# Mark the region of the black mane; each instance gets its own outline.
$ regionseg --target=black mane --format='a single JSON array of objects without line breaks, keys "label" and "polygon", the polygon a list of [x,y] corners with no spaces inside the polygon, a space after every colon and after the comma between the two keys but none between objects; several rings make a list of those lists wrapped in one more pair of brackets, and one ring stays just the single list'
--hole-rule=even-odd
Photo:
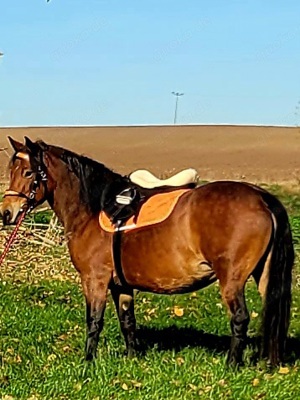
[{"label": "black mane", "polygon": [[[106,186],[115,181],[123,180],[124,179],[120,174],[116,173],[109,169],[103,164],[87,157],[82,155],[79,155],[71,151],[55,146],[46,145],[48,150],[65,162],[68,167],[69,171],[74,173],[78,177],[80,184],[80,198],[82,203],[87,206],[90,211],[94,214],[98,213],[101,209],[102,205],[102,195]],[[45,144],[39,143],[43,150],[46,150]]]}]

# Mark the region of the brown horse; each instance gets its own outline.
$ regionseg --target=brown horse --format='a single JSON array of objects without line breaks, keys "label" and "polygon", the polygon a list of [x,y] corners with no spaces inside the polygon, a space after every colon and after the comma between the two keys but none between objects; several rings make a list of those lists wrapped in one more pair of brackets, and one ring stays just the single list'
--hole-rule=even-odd
[{"label": "brown horse", "polygon": [[207,184],[188,191],[181,196],[172,213],[165,221],[147,227],[134,230],[123,235],[120,258],[122,271],[122,280],[114,265],[112,253],[112,235],[99,227],[99,214],[102,194],[106,186],[121,176],[95,161],[62,148],[25,138],[25,144],[9,139],[15,152],[10,163],[10,184],[2,205],[3,224],[13,224],[17,222],[23,209],[31,210],[46,199],[64,226],[72,262],[81,276],[82,286],[86,301],[87,338],[86,343],[86,360],[95,358],[99,336],[103,326],[103,317],[109,288],[115,304],[129,355],[135,354],[135,331],[136,323],[134,314],[133,289],[161,294],[185,293],[205,287],[218,279],[223,300],[231,313],[232,338],[227,362],[234,365],[242,362],[249,320],[249,314],[246,307],[244,293],[245,284],[249,277],[253,276],[264,300],[262,354],[274,365],[282,361],[289,324],[291,296],[291,278],[294,254],[290,227],[285,209],[276,197],[264,190],[251,184],[228,181],[221,181]]}]

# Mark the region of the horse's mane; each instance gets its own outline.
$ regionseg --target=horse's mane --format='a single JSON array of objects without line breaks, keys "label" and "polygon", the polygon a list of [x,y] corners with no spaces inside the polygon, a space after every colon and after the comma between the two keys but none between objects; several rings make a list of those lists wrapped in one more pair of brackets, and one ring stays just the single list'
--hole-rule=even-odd
[{"label": "horse's mane", "polygon": [[79,155],[69,150],[56,146],[46,144],[41,141],[36,142],[44,151],[48,151],[63,161],[67,166],[70,172],[74,173],[79,178],[80,192],[80,201],[94,214],[98,213],[101,209],[101,196],[106,185],[117,179],[123,179],[121,175],[116,173],[109,169],[103,164],[83,155]]}]

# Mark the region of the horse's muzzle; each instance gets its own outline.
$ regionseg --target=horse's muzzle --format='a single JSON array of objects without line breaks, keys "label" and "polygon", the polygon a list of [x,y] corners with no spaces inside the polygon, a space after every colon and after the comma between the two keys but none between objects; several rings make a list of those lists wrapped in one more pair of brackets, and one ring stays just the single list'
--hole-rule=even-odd
[{"label": "horse's muzzle", "polygon": [[9,225],[16,225],[23,211],[23,208],[15,207],[16,206],[11,207],[9,206],[3,207],[2,205],[2,209],[1,212],[3,224],[4,226]]}]

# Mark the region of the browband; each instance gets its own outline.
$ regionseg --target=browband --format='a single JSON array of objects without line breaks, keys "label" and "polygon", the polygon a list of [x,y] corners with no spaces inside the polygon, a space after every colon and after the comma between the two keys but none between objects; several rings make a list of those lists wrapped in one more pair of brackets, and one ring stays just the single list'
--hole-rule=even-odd
[{"label": "browband", "polygon": [[19,153],[16,153],[16,157],[21,159],[25,159],[25,160],[29,161],[29,154],[21,152],[17,152]]}]

